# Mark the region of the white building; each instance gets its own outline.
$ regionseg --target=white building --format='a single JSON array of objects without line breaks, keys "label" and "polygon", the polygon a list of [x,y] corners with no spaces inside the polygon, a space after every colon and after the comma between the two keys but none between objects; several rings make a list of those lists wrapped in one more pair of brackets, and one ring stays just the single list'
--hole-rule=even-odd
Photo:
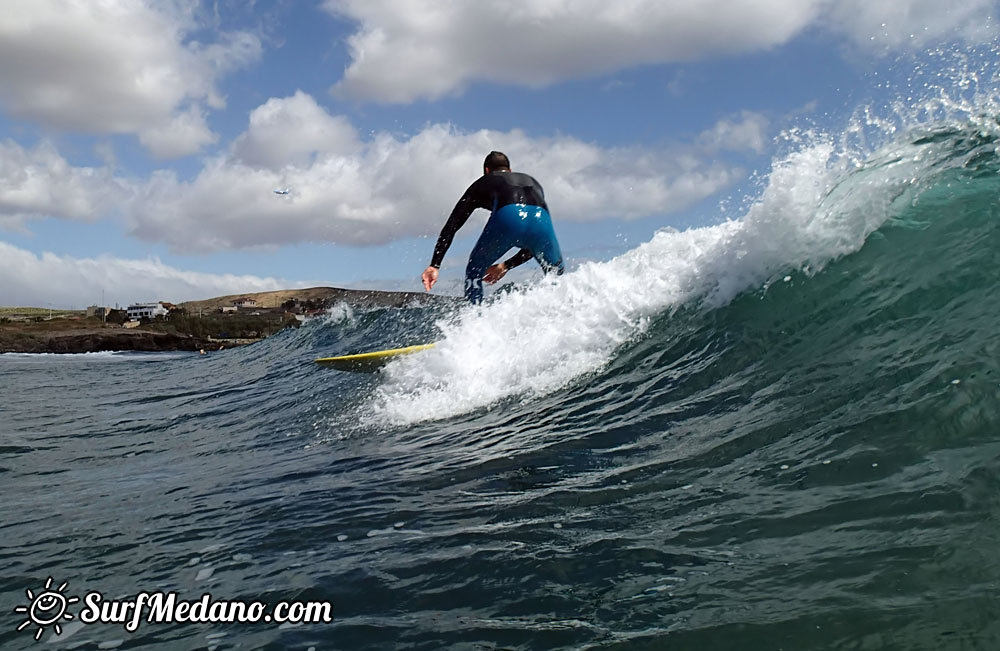
[{"label": "white building", "polygon": [[233,301],[234,306],[239,309],[245,309],[256,308],[258,305],[255,299],[248,297],[244,297]]},{"label": "white building", "polygon": [[143,318],[152,319],[158,316],[167,316],[169,312],[160,302],[155,303],[133,304],[128,306],[127,311],[128,321],[137,321]]}]

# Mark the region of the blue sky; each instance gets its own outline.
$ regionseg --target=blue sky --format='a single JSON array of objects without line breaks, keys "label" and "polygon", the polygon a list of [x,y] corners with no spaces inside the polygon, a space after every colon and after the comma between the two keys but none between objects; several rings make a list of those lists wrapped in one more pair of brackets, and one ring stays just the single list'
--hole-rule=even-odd
[{"label": "blue sky", "polygon": [[[739,217],[741,202],[753,194],[752,174],[767,174],[785,128],[814,125],[836,132],[859,104],[880,100],[882,79],[905,79],[908,63],[939,43],[971,47],[996,40],[995,2],[987,0],[682,0],[665,2],[385,0],[211,1],[181,0],[7,0],[0,37],[0,304],[81,307],[101,301],[184,300],[225,294],[321,285],[417,290],[435,239],[457,197],[481,172],[481,160],[491,148],[508,152],[514,168],[535,175],[544,187],[568,264],[614,257],[666,226],[682,229]],[[439,290],[458,295],[458,279],[486,214],[479,214],[462,231],[446,257]],[[287,197],[271,192],[287,185]]]}]

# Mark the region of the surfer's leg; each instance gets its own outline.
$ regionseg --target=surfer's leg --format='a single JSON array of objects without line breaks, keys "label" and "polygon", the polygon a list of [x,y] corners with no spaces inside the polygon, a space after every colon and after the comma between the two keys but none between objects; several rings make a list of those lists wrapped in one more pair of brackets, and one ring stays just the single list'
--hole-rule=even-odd
[{"label": "surfer's leg", "polygon": [[503,214],[507,206],[492,215],[486,226],[472,250],[466,269],[465,288],[465,297],[472,303],[478,303],[482,301],[483,295],[483,283],[482,279],[488,267],[498,260],[502,255],[517,244],[518,237],[509,223],[509,215]]},{"label": "surfer's leg", "polygon": [[531,216],[528,232],[528,243],[526,247],[532,251],[534,257],[538,262],[546,274],[554,271],[558,276],[564,272],[564,265],[560,247],[555,235],[550,216],[547,211],[539,207],[535,207]]}]

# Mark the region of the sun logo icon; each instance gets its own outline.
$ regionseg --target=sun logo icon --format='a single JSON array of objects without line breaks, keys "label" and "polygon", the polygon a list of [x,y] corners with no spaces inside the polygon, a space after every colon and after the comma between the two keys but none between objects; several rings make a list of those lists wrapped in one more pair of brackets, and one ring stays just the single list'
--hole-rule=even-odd
[{"label": "sun logo icon", "polygon": [[46,627],[52,625],[56,635],[61,635],[62,629],[60,624],[61,620],[73,620],[73,615],[66,612],[68,605],[79,601],[79,597],[66,597],[63,593],[69,582],[63,582],[57,589],[52,589],[53,579],[49,576],[44,586],[44,591],[36,595],[30,588],[25,590],[29,602],[29,606],[19,606],[14,609],[15,613],[27,614],[28,618],[17,627],[18,632],[34,624],[38,627],[34,637],[36,641],[40,639]]}]

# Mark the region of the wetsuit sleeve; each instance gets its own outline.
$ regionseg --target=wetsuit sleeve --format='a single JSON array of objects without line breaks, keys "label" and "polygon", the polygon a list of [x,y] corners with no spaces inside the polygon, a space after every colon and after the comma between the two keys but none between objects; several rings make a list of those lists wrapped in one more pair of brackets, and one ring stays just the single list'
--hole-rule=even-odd
[{"label": "wetsuit sleeve", "polygon": [[431,266],[439,268],[446,252],[459,229],[465,226],[465,222],[469,221],[469,217],[476,208],[468,199],[469,191],[467,190],[458,201],[444,225],[434,247],[434,253],[431,257]]},{"label": "wetsuit sleeve", "polygon": [[434,253],[431,257],[431,266],[439,268],[446,252],[455,238],[455,233],[469,221],[469,217],[476,208],[487,208],[484,202],[484,186],[483,181],[484,177],[480,177],[469,187],[455,205],[442,229],[437,242],[434,246]]},{"label": "wetsuit sleeve", "polygon": [[472,184],[458,201],[441,231],[435,246],[430,264],[434,267],[439,268],[447,251],[451,244],[457,231],[466,223],[470,215],[476,208],[481,207],[481,179]]},{"label": "wetsuit sleeve", "polygon": [[503,263],[506,269],[509,270],[514,268],[524,263],[533,258],[533,255],[531,251],[527,249],[521,249],[521,250]]}]

